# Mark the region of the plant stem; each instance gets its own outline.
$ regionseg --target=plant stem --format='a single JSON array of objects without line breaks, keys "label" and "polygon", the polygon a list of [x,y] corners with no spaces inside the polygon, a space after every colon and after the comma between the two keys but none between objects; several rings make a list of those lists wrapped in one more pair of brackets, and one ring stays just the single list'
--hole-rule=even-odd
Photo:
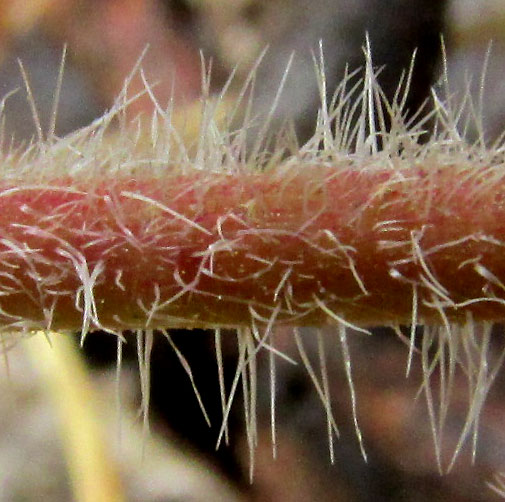
[{"label": "plant stem", "polygon": [[0,321],[5,325],[45,329],[69,330],[103,328],[113,330],[178,327],[214,327],[250,325],[252,321],[319,326],[342,319],[359,325],[411,323],[414,309],[419,323],[463,322],[470,316],[477,320],[501,320],[505,311],[505,262],[503,255],[505,228],[505,187],[501,171],[472,161],[459,167],[425,159],[396,166],[356,168],[347,160],[332,165],[291,163],[260,171],[213,172],[199,169],[168,170],[162,179],[150,175],[105,177],[98,182],[75,178],[57,178],[38,184],[4,181],[0,189],[0,290]]}]

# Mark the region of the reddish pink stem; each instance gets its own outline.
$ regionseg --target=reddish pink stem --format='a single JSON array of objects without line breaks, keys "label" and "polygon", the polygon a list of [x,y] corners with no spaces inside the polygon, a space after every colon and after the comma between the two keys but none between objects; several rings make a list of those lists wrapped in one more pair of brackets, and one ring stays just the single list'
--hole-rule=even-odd
[{"label": "reddish pink stem", "polygon": [[76,179],[58,179],[38,185],[3,181],[0,190],[0,323],[14,327],[70,329],[105,327],[114,330],[142,328],[237,326],[250,325],[252,321],[318,326],[340,318],[358,324],[411,323],[414,305],[418,322],[464,321],[469,314],[480,320],[503,320],[505,312],[505,185],[495,171],[427,166],[397,170],[384,168],[359,170],[343,165],[331,167],[317,165],[300,167],[294,166],[259,172],[237,170],[234,174],[194,170],[158,178],[145,176],[135,179],[130,175],[106,178],[93,182]]}]

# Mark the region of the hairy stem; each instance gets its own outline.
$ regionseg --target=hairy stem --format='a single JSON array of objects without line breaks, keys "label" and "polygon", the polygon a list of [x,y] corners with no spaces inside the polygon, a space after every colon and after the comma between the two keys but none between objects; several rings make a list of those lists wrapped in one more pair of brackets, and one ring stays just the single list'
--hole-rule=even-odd
[{"label": "hairy stem", "polygon": [[476,320],[501,320],[505,311],[505,263],[503,256],[505,221],[505,191],[502,172],[489,165],[445,165],[432,158],[389,168],[380,163],[361,168],[346,160],[328,165],[291,163],[257,172],[238,168],[235,172],[217,173],[205,170],[169,170],[162,179],[148,175],[104,177],[99,182],[65,178],[46,180],[42,184],[3,182],[0,188],[0,289],[0,323],[65,330],[104,328],[115,331],[142,328],[243,326],[255,321],[319,326],[341,319],[360,325],[410,323],[414,309],[419,323],[464,322],[470,314]]}]

